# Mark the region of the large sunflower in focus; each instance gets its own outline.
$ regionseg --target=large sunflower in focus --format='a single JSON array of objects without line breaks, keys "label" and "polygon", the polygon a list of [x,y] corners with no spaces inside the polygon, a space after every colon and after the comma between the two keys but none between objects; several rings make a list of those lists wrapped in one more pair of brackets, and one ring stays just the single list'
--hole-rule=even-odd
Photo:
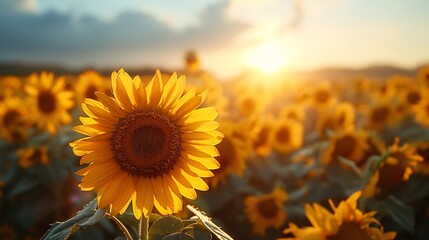
[{"label": "large sunflower in focus", "polygon": [[292,223],[289,224],[289,228],[284,231],[285,234],[291,233],[295,236],[292,238],[285,238],[282,240],[367,240],[393,240],[397,234],[393,232],[383,232],[383,228],[380,224],[378,220],[374,218],[375,212],[364,213],[357,208],[357,201],[361,194],[361,192],[356,192],[350,196],[347,200],[341,202],[336,207],[330,199],[330,203],[334,213],[331,213],[330,211],[316,203],[311,205],[307,204],[305,206],[305,212],[308,219],[312,225],[312,227],[299,228],[299,227]]},{"label": "large sunflower in focus", "polygon": [[85,191],[96,190],[99,208],[109,208],[112,214],[123,214],[132,200],[133,213],[138,220],[143,214],[146,218],[152,211],[153,205],[163,215],[175,213],[182,209],[182,196],[192,200],[197,197],[195,189],[206,191],[209,186],[200,178],[214,176],[210,170],[219,168],[219,162],[214,158],[220,154],[214,145],[220,143],[223,135],[215,130],[219,124],[213,121],[217,116],[215,109],[210,107],[197,109],[205,99],[206,92],[199,94],[193,89],[183,94],[186,80],[184,76],[177,78],[176,73],[163,85],[161,74],[158,70],[152,80],[145,86],[137,75],[133,80],[123,69],[112,73],[113,98],[101,93],[96,93],[99,101],[88,99],[82,105],[84,112],[89,116],[81,118],[83,125],[75,127],[76,131],[88,136],[71,144],[76,155],[81,156],[81,164],[90,164],[77,173],[83,177],[79,187]]},{"label": "large sunflower in focus", "polygon": [[67,110],[73,106],[73,92],[67,91],[64,90],[65,84],[65,80],[61,77],[54,81],[54,74],[52,73],[43,72],[39,75],[32,75],[29,80],[29,81],[25,86],[25,90],[29,97],[29,105],[30,109],[34,110],[34,114],[30,116],[39,128],[45,129],[51,134],[55,133],[59,124],[66,124],[71,122],[71,117]]},{"label": "large sunflower in focus", "polygon": [[286,192],[280,188],[276,188],[274,191],[269,194],[264,195],[260,196],[250,196],[246,197],[244,201],[246,207],[245,211],[249,220],[253,225],[253,232],[261,235],[265,235],[266,229],[270,227],[273,227],[277,229],[283,225],[287,218],[286,214],[284,210],[284,204],[288,197]]}]

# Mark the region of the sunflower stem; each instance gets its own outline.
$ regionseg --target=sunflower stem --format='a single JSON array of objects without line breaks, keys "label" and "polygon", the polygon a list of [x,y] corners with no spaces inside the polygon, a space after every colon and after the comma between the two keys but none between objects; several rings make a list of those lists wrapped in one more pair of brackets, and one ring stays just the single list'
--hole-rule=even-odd
[{"label": "sunflower stem", "polygon": [[149,221],[149,217],[146,217],[143,215],[140,220],[139,225],[139,240],[147,240],[149,239],[148,236]]},{"label": "sunflower stem", "polygon": [[111,215],[108,212],[106,215],[117,224],[117,225],[123,233],[125,236],[127,240],[133,240],[133,239],[130,233],[123,223],[117,218],[115,216]]}]

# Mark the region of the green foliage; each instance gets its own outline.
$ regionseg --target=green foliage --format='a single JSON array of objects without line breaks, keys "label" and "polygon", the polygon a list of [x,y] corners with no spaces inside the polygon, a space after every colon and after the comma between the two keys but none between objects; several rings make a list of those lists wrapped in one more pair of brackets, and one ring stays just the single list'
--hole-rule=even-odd
[{"label": "green foliage", "polygon": [[51,229],[49,229],[47,233],[41,239],[50,240],[58,240],[67,239],[71,237],[74,233],[80,229],[97,224],[105,215],[108,209],[96,209],[97,205],[96,199],[95,199],[85,206],[82,210],[78,212],[76,216],[64,222],[58,222],[51,225]]}]

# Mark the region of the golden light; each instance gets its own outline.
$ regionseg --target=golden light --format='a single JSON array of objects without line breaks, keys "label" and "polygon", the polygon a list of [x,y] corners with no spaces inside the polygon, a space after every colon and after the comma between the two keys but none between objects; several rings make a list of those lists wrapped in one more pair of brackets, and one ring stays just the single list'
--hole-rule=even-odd
[{"label": "golden light", "polygon": [[255,48],[250,50],[246,56],[245,60],[247,65],[251,67],[261,71],[267,74],[271,74],[277,72],[287,64],[287,55],[285,54],[285,50],[282,44],[278,41],[266,41]]}]

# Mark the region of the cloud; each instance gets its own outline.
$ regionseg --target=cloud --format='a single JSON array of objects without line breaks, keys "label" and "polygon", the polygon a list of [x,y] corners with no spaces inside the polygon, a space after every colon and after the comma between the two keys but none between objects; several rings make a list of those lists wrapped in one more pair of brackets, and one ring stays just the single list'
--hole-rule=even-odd
[{"label": "cloud", "polygon": [[32,12],[36,11],[38,7],[37,0],[0,0],[0,5],[2,6],[0,9],[0,13],[15,12]]},{"label": "cloud", "polygon": [[183,55],[186,49],[191,48],[203,51],[207,49],[223,48],[234,43],[234,39],[242,33],[248,26],[236,20],[229,19],[225,14],[225,10],[228,6],[229,2],[222,2],[208,7],[200,17],[199,25],[180,30],[175,29],[150,14],[139,11],[125,11],[112,21],[105,21],[90,16],[76,17],[70,14],[51,11],[42,13],[23,11],[25,3],[30,2],[29,0],[0,0],[6,3],[8,9],[14,9],[0,16],[0,61],[13,61],[40,62],[66,64],[72,66],[84,66],[88,64],[101,66],[105,65],[128,64],[138,65],[140,62],[160,60],[169,54],[176,57]]}]

